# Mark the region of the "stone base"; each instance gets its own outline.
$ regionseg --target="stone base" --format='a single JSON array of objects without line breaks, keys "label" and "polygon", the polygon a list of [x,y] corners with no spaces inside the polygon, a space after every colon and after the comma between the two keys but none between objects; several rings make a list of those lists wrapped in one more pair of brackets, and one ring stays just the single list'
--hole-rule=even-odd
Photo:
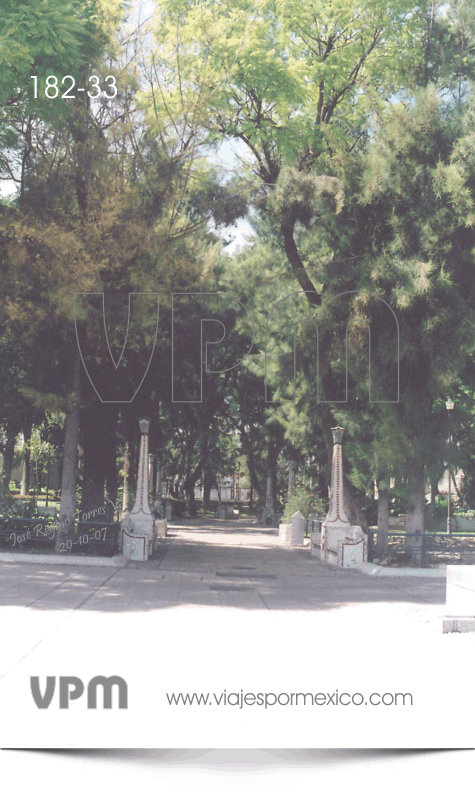
[{"label": "stone base", "polygon": [[311,547],[310,549],[311,555],[321,558],[321,542],[322,534],[318,532],[313,532],[311,538]]},{"label": "stone base", "polygon": [[149,558],[153,551],[153,537],[145,536],[141,536],[129,533],[126,529],[122,528],[121,532],[122,544],[122,554],[131,560],[140,561],[148,561]]},{"label": "stone base", "polygon": [[166,519],[156,519],[154,522],[154,534],[156,538],[162,538],[167,536],[168,523]]},{"label": "stone base", "polygon": [[153,518],[149,515],[142,513],[135,515],[133,513],[124,517],[121,526],[120,539],[121,553],[131,560],[142,561],[147,561],[152,554],[156,536]]},{"label": "stone base", "polygon": [[216,511],[216,515],[217,519],[240,519],[240,511],[228,506],[220,505]]},{"label": "stone base", "polygon": [[292,528],[291,524],[287,524],[281,523],[279,526],[279,540],[285,544],[290,544],[291,536],[291,528]]},{"label": "stone base", "polygon": [[446,608],[443,623],[443,632],[475,632],[475,565],[448,565],[447,570],[446,593]]},{"label": "stone base", "polygon": [[291,535],[290,544],[293,546],[303,546],[304,542],[306,526],[306,522],[305,518],[299,510],[292,516],[291,525]]},{"label": "stone base", "polygon": [[285,524],[283,523],[279,524],[279,538],[282,543],[292,546],[299,547],[304,546],[305,531],[305,523],[300,525],[294,522],[293,524]]},{"label": "stone base", "polygon": [[272,508],[270,507],[265,507],[262,514],[262,521],[265,525],[272,526],[274,525],[275,519],[275,514]]},{"label": "stone base", "polygon": [[333,523],[328,525],[324,522],[322,526],[321,560],[333,565],[345,568],[357,567],[367,560],[367,545],[366,536],[363,532],[360,526],[335,526]]},{"label": "stone base", "polygon": [[442,633],[451,633],[456,632],[460,633],[469,632],[475,632],[475,617],[459,617],[447,618],[447,617],[443,619],[442,628]]}]

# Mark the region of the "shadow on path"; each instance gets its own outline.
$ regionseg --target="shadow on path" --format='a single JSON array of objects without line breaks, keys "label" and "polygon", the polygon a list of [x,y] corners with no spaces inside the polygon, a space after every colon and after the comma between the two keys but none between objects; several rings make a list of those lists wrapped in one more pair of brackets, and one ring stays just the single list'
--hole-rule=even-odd
[{"label": "shadow on path", "polygon": [[437,606],[445,603],[445,580],[417,577],[375,578],[350,569],[343,570],[322,563],[310,554],[309,548],[291,548],[280,545],[277,530],[250,524],[248,520],[197,520],[172,523],[169,537],[163,540],[155,556],[148,563],[131,562],[123,569],[52,564],[0,563],[0,606],[20,606],[43,610],[146,611],[188,605],[240,608],[250,610],[329,610],[351,605],[383,603]]}]

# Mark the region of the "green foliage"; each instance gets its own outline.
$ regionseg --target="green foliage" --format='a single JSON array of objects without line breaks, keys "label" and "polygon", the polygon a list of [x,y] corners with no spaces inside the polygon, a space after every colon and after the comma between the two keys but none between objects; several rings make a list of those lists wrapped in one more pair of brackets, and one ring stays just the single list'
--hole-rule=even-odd
[{"label": "green foliage", "polygon": [[[13,437],[25,423],[36,424],[30,447],[40,468],[60,447],[59,435],[50,440],[43,418],[66,408],[74,338],[72,294],[106,292],[112,351],[121,351],[128,293],[161,291],[158,351],[131,415],[146,411],[153,417],[156,449],[162,451],[164,472],[191,497],[197,480],[231,472],[237,460],[247,469],[256,497],[264,498],[267,465],[271,466],[278,494],[285,494],[285,458],[296,458],[324,496],[328,479],[329,428],[337,421],[346,427],[344,468],[361,507],[373,501],[374,482],[400,501],[407,499],[415,470],[420,467],[435,483],[449,458],[466,470],[465,495],[475,495],[474,371],[473,280],[475,242],[474,11],[468,0],[456,0],[451,4],[340,0],[238,0],[234,2],[166,0],[156,4],[152,40],[120,27],[127,5],[113,0],[0,0],[0,177],[17,180],[18,196],[0,204],[0,421]],[[241,369],[205,376],[204,399],[198,406],[173,404],[170,397],[171,293],[227,291],[241,299],[255,321],[254,348]],[[84,77],[93,72],[118,75],[119,93],[114,104],[39,100],[32,102],[30,74]],[[213,307],[232,334],[215,356],[216,364],[245,355],[252,336],[244,313]],[[255,242],[236,257],[223,256],[214,229],[235,223],[250,207],[256,231]],[[108,355],[95,343],[102,332],[102,313],[85,305],[78,314],[87,339],[89,360],[102,367]],[[144,333],[135,335],[122,364],[134,374],[141,369],[154,326],[153,312],[143,309]],[[238,176],[230,179],[209,155],[232,139],[245,149]],[[197,312],[183,311],[182,351],[190,352],[199,338],[200,317],[206,310],[204,299]],[[401,358],[401,391],[399,404],[368,403],[368,326],[371,332],[372,401],[393,398],[395,358]],[[457,408],[453,418],[454,454],[449,451],[444,399],[457,385]],[[395,309],[400,325],[400,349],[396,355],[380,299]],[[128,419],[124,408],[106,439],[123,444]],[[286,508],[286,516],[310,505],[303,490]],[[311,304],[301,295],[277,306],[276,301],[301,289],[316,291]],[[189,390],[192,368],[185,357],[178,379]],[[293,334],[296,326],[298,371],[293,404]],[[83,379],[83,409],[94,406],[95,397]],[[264,372],[274,400],[291,399],[281,404],[264,402]],[[345,397],[347,341],[349,362],[348,403],[331,404]]]},{"label": "green foliage", "polygon": [[312,513],[323,514],[323,504],[320,498],[314,492],[309,491],[308,487],[302,486],[296,486],[292,496],[287,500],[281,520],[282,523],[290,523],[293,515],[299,510],[306,519]]},{"label": "green foliage", "polygon": [[27,500],[15,499],[12,495],[8,494],[0,498],[0,518],[14,518],[18,517],[27,518],[32,518],[36,516],[36,504],[34,499]]},{"label": "green foliage", "polygon": [[[0,7],[2,22],[0,33],[0,105],[5,109],[21,102],[33,111],[34,105],[31,75],[35,75],[44,80],[48,74],[54,74],[60,78],[67,74],[78,76],[83,73],[100,52],[106,41],[104,27],[106,5],[100,0],[27,0],[1,0]],[[48,102],[38,101],[46,107]]]}]

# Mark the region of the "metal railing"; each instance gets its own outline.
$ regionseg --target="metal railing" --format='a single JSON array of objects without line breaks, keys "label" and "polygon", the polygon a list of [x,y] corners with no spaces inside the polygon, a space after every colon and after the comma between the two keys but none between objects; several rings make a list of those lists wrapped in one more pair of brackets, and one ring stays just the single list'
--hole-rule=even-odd
[{"label": "metal railing", "polygon": [[310,537],[314,533],[321,533],[321,527],[323,520],[323,518],[313,516],[306,519],[305,534],[306,537]]},{"label": "metal railing", "polygon": [[[394,531],[388,531],[388,537],[393,537],[398,536],[407,540],[403,549],[396,551],[396,555],[399,553],[401,557],[409,555],[413,563],[417,564],[421,567],[427,567],[427,549],[428,551],[427,538],[429,535],[427,531],[423,531],[419,533],[406,533],[406,531]],[[378,538],[378,532],[370,529],[368,535],[368,561],[373,561],[379,551]]]}]

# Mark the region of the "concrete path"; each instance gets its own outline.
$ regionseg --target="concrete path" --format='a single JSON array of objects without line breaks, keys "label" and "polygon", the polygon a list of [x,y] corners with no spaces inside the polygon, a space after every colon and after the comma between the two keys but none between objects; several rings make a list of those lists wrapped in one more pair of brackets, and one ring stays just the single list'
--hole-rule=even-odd
[{"label": "concrete path", "polygon": [[343,570],[323,564],[310,554],[309,548],[294,549],[282,546],[276,530],[252,525],[247,520],[229,521],[207,520],[171,524],[169,532],[153,559],[146,563],[130,562],[124,567],[79,566],[71,564],[0,562],[0,617],[11,623],[11,610],[15,609],[14,622],[19,631],[9,636],[9,643],[0,646],[0,678],[53,633],[64,633],[75,615],[96,612],[102,615],[140,612],[144,614],[161,609],[239,609],[263,613],[279,611],[319,612],[320,616],[336,609],[366,607],[380,621],[395,611],[400,620],[403,614],[429,625],[439,634],[445,596],[445,580],[413,577],[374,577],[349,569]]},{"label": "concrete path", "polygon": [[422,616],[437,618],[445,601],[445,580],[414,577],[372,577],[354,570],[341,570],[323,564],[310,554],[309,548],[293,549],[281,546],[275,530],[251,525],[246,520],[232,521],[205,520],[171,525],[170,530],[153,559],[146,563],[130,562],[125,568],[91,567],[65,564],[0,562],[0,606],[23,606],[39,611],[50,610],[141,611],[187,605],[233,607],[263,610],[323,610],[356,604],[380,602],[398,604]]}]

